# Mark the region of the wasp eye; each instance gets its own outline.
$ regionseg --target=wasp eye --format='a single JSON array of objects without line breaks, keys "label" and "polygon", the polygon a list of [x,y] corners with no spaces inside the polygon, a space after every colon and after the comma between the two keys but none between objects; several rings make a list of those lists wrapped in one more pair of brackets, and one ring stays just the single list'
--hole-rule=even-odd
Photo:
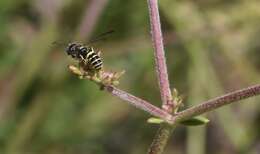
[{"label": "wasp eye", "polygon": [[66,49],[67,54],[73,56],[75,53],[76,47],[75,49],[76,45],[75,43],[69,43]]},{"label": "wasp eye", "polygon": [[70,55],[70,50],[69,46],[65,48],[67,49],[65,50],[68,55]]}]

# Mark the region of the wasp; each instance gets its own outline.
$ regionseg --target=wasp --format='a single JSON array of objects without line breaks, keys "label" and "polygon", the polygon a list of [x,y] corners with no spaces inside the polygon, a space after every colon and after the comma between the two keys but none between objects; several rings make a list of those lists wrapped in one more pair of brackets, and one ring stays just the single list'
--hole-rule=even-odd
[{"label": "wasp", "polygon": [[[124,71],[119,72],[105,71],[103,68],[103,64],[102,60],[100,56],[100,52],[96,52],[93,47],[89,45],[85,45],[81,43],[73,42],[64,44],[56,42],[52,42],[55,44],[62,45],[67,45],[65,49],[65,52],[74,59],[78,61],[79,63],[79,67],[77,67],[73,65],[69,65],[69,68],[71,72],[79,76],[80,78],[89,79],[101,85],[101,89],[103,89],[105,84],[106,85],[118,85],[119,83],[118,79],[124,74]],[[100,40],[101,37],[111,33],[115,31],[111,30],[100,35],[94,39],[93,39],[89,42],[94,42]]]},{"label": "wasp", "polygon": [[[73,59],[78,60],[79,64],[79,66],[83,68],[86,72],[90,72],[94,73],[98,72],[103,68],[103,64],[102,60],[100,56],[100,52],[96,52],[93,47],[89,46],[85,46],[84,44],[75,42],[70,43],[66,44],[57,42],[56,41],[52,43],[58,45],[65,45],[67,46],[65,50],[67,54],[73,58]],[[98,36],[90,41],[89,43],[93,43],[102,39],[102,37],[114,32],[114,30],[110,30],[108,31],[103,33]]]},{"label": "wasp", "polygon": [[93,47],[82,45],[84,44],[74,42],[73,43],[69,43],[66,48],[66,53],[74,59],[78,60],[79,61],[81,66],[82,66],[84,70],[88,71],[92,71],[97,72],[101,70],[103,66],[103,63],[99,53],[98,53],[94,51]]}]

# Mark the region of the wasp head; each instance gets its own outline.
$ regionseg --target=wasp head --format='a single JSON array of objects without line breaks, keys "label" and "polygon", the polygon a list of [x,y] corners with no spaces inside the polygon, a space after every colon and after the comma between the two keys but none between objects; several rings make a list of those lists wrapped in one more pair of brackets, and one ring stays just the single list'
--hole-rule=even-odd
[{"label": "wasp head", "polygon": [[65,51],[66,51],[68,55],[72,56],[72,58],[76,58],[78,54],[77,45],[78,47],[77,43],[69,43],[68,46],[67,46]]}]

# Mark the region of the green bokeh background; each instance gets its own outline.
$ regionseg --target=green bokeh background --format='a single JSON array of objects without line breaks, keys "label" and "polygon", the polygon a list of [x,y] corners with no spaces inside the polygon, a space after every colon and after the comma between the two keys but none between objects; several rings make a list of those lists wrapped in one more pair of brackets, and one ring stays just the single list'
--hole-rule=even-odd
[{"label": "green bokeh background", "polygon": [[[121,78],[119,88],[151,102],[156,106],[160,106],[160,95],[154,67],[153,50],[150,34],[148,10],[146,1],[96,0],[0,0],[0,153],[7,154],[134,154],[141,154],[146,152],[159,126],[149,124],[145,121],[151,116],[133,107],[125,102],[102,91],[92,82],[79,79],[68,71],[67,65],[76,63],[66,55],[63,47],[51,45],[53,41],[67,42],[71,40],[85,42],[106,31],[113,29],[115,33],[91,45],[97,50],[101,50],[105,69],[116,71],[126,70],[125,75]],[[160,10],[170,83],[172,88],[176,88],[184,97],[184,108],[230,91],[258,83],[260,79],[260,1],[256,0],[210,0],[160,0]],[[174,132],[165,150],[165,154],[206,154],[258,154],[260,150],[260,97],[255,97],[220,109],[209,114],[210,123],[206,126],[192,127],[178,127]],[[101,8],[101,13],[89,34],[81,34],[79,28],[90,5],[99,1],[107,1],[104,9],[100,4],[96,6],[96,10]]]}]

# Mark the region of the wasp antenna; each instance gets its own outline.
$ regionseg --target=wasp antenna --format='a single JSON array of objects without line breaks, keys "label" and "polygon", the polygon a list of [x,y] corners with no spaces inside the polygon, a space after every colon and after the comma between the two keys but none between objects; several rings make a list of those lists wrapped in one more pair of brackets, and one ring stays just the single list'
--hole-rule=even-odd
[{"label": "wasp antenna", "polygon": [[58,43],[59,42],[56,41],[52,42],[52,45],[57,45]]},{"label": "wasp antenna", "polygon": [[62,46],[66,46],[66,43],[62,42],[55,41],[51,43],[53,44],[52,45]]}]

